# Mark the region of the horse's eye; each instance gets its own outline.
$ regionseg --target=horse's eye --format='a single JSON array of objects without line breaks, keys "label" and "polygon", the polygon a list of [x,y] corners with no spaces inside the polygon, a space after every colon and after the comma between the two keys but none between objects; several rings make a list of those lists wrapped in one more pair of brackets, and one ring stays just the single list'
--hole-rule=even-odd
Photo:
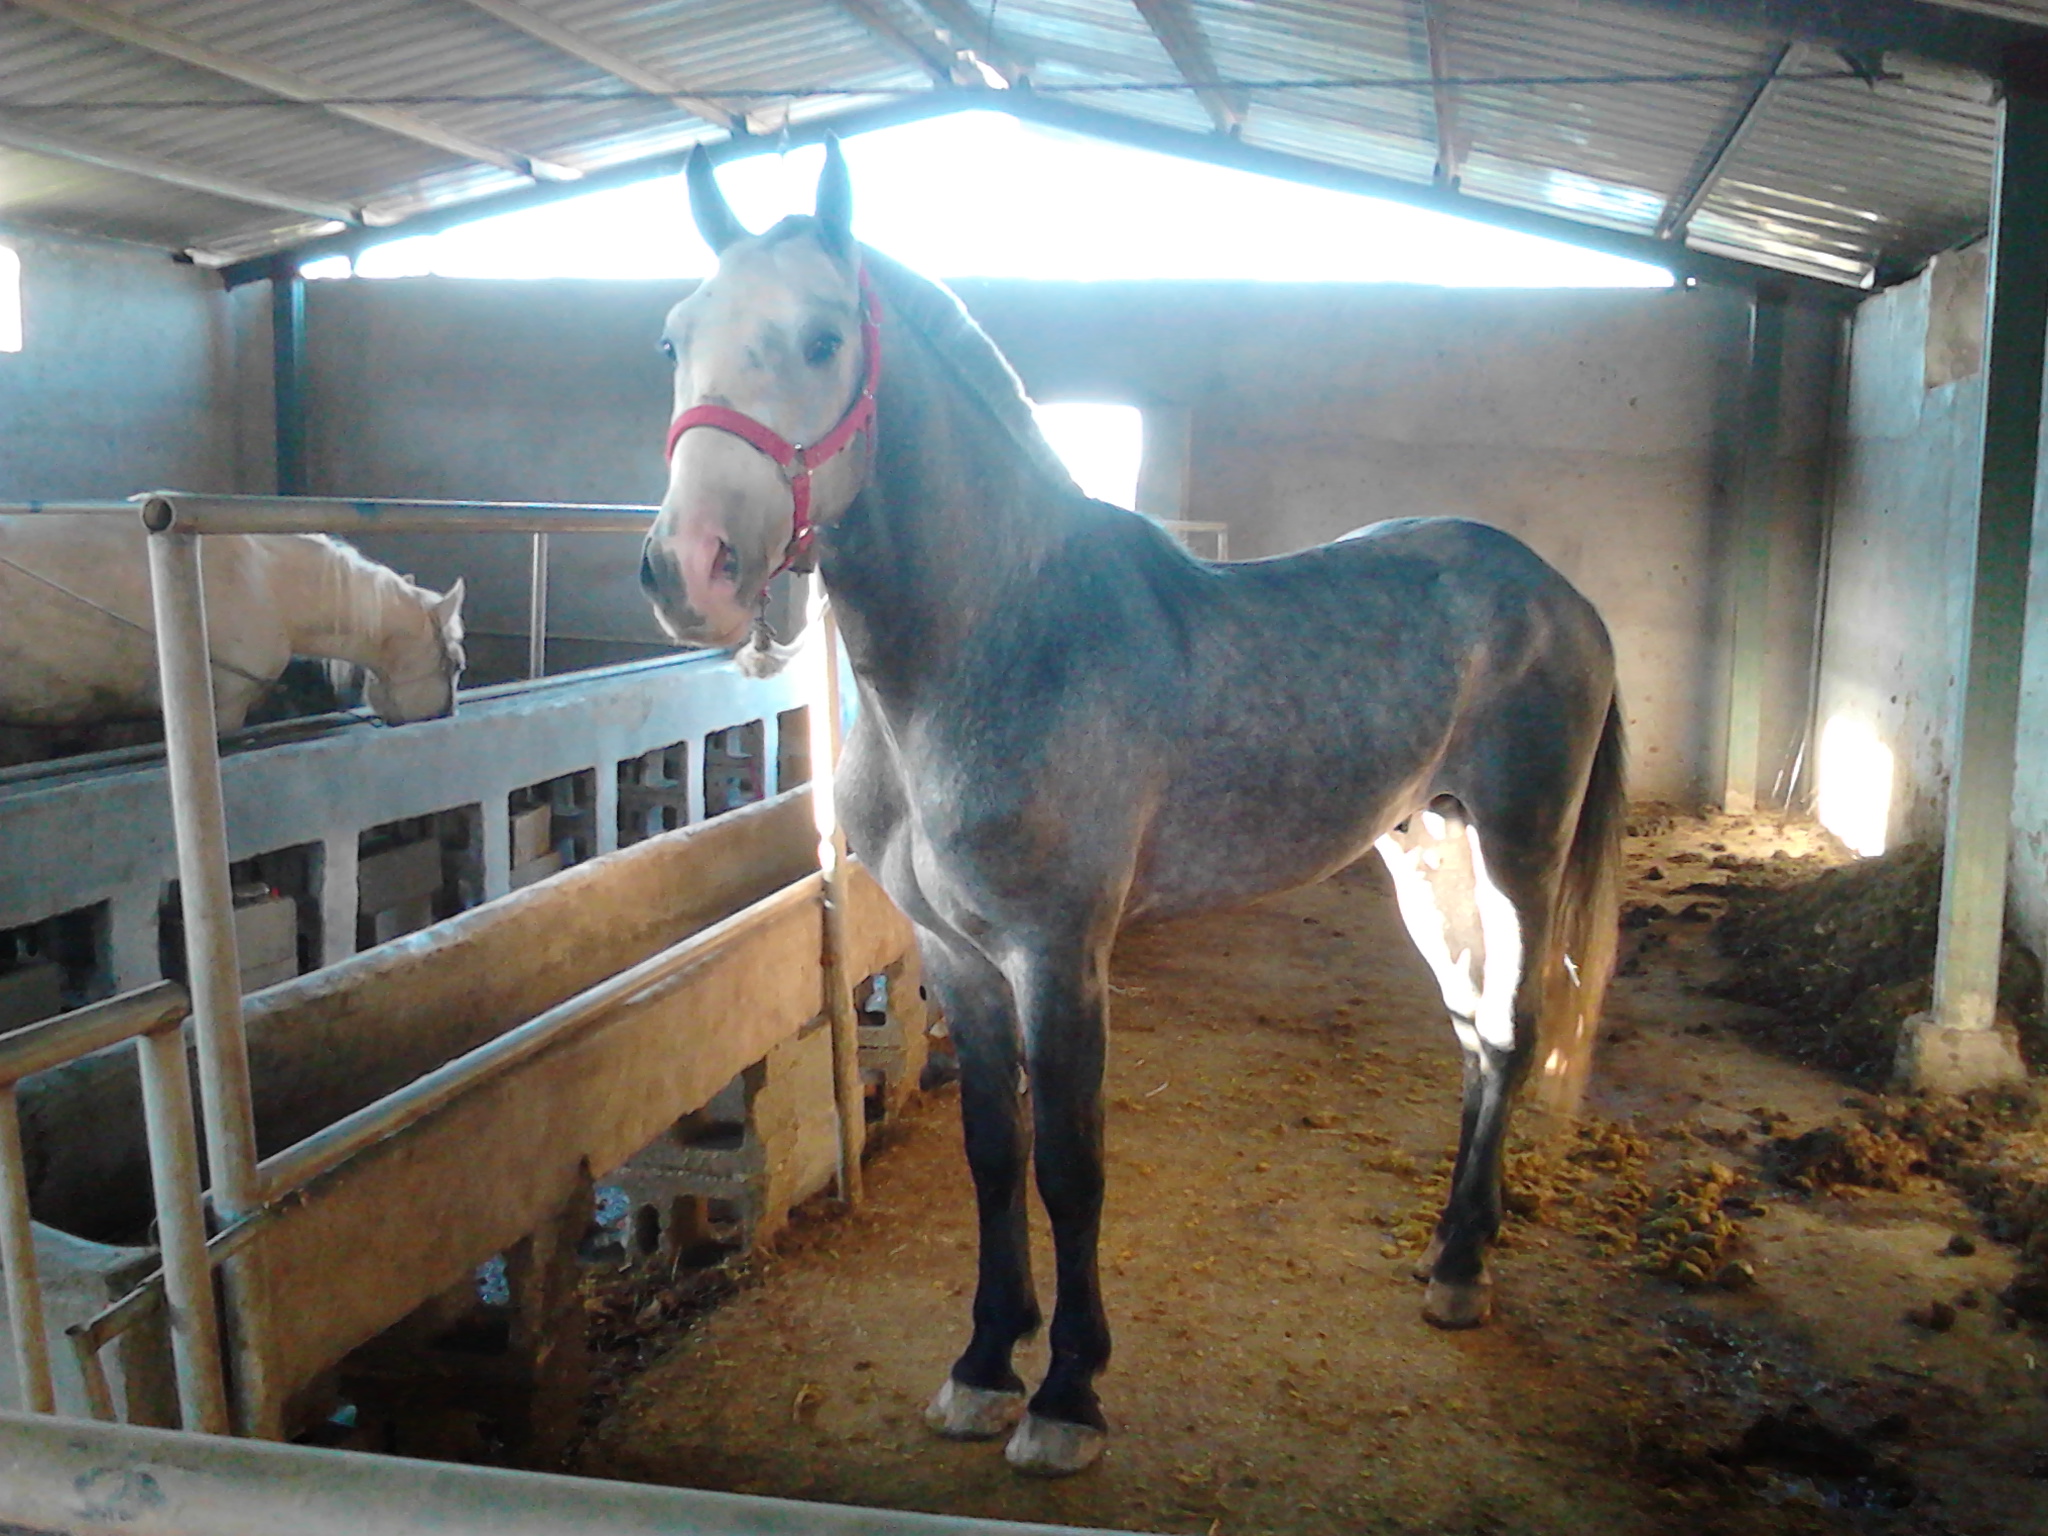
[{"label": "horse's eye", "polygon": [[838,353],[843,343],[842,337],[836,332],[826,331],[815,335],[806,346],[804,353],[805,361],[812,366],[822,366],[832,360]]},{"label": "horse's eye", "polygon": [[673,342],[664,337],[660,343],[660,349],[667,360],[673,364],[676,360],[677,354]]}]

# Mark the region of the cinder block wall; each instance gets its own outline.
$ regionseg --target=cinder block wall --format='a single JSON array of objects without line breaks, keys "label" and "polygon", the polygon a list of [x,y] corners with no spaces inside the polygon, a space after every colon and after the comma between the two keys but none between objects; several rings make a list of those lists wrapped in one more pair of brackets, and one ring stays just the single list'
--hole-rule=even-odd
[{"label": "cinder block wall", "polygon": [[[1191,430],[1186,517],[1230,523],[1233,556],[1277,554],[1385,517],[1440,511],[1485,518],[1525,537],[1596,599],[1616,635],[1633,736],[1637,795],[1687,800],[1717,788],[1726,670],[1728,490],[1746,313],[1740,297],[1713,290],[1529,292],[1242,283],[1056,284],[986,281],[956,285],[1039,399],[1105,399],[1182,413]],[[310,284],[311,448],[315,487],[337,493],[649,501],[659,497],[669,384],[655,345],[662,316],[686,284],[416,281]],[[1804,735],[1835,333],[1830,321],[1796,312],[1790,329],[1772,594],[1773,662],[1765,712],[1766,789],[1789,768]],[[590,641],[653,643],[659,639],[635,586],[633,542],[588,539],[558,553],[552,592],[555,633]],[[437,583],[467,575],[475,627],[508,635],[523,629],[527,552],[512,541],[370,540],[371,551]]]},{"label": "cinder block wall", "polygon": [[[0,237],[21,259],[25,338],[22,352],[0,355],[0,500],[111,499],[159,486],[229,491],[270,489],[268,398],[237,387],[258,345],[267,389],[267,291],[258,285],[229,296],[213,273],[173,263],[162,251],[0,228]],[[262,415],[250,415],[245,403],[261,398]]]}]

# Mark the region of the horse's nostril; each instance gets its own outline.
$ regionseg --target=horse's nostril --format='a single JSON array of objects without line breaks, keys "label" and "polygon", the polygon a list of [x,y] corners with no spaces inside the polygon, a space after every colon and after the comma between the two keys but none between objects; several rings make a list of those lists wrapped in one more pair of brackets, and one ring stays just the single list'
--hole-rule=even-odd
[{"label": "horse's nostril", "polygon": [[639,570],[639,580],[644,592],[653,595],[657,589],[657,582],[652,559],[652,549],[644,544]]}]

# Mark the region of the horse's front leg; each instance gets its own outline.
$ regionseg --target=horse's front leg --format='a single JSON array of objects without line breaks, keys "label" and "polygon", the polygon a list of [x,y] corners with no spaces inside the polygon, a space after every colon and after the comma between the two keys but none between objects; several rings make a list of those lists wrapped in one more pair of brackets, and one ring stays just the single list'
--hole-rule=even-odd
[{"label": "horse's front leg", "polygon": [[1051,1357],[1048,1371],[1005,1452],[1018,1471],[1049,1477],[1074,1473],[1093,1463],[1105,1446],[1107,1427],[1093,1383],[1110,1358],[1111,1338],[1098,1283],[1098,1243],[1104,1192],[1102,1091],[1105,1053],[1108,942],[1104,941],[1073,955],[1036,956],[1021,966],[1015,984],[1025,1041],[1036,1142],[1035,1165],[1038,1186],[1053,1232],[1058,1290],[1049,1338]]},{"label": "horse's front leg", "polygon": [[988,1439],[1007,1433],[1024,1412],[1024,1388],[1011,1363],[1015,1345],[1038,1328],[1041,1319],[1030,1272],[1026,1178],[1031,1133],[1023,1111],[1022,1058],[1016,1012],[1009,984],[994,965],[969,948],[920,928],[920,946],[926,982],[944,1010],[960,1066],[961,1108],[966,1151],[975,1186],[979,1224],[979,1269],[971,1340],[926,1411],[928,1426],[951,1439]]}]

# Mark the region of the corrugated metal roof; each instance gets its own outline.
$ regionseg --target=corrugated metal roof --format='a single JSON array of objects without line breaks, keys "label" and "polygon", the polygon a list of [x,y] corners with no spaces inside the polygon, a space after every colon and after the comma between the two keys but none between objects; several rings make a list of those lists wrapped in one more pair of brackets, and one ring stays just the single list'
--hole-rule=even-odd
[{"label": "corrugated metal roof", "polygon": [[[384,225],[552,179],[624,167],[723,134],[733,114],[764,132],[934,90],[934,71],[976,78],[958,51],[995,30],[991,59],[1023,65],[1035,89],[1129,121],[1210,135],[1225,127],[1246,147],[1419,186],[1448,170],[1473,204],[1532,210],[1854,285],[1904,272],[1984,227],[1997,116],[1981,80],[1884,55],[1885,73],[1866,81],[1839,78],[1846,57],[1809,41],[1785,55],[1778,80],[1746,111],[1788,39],[1713,25],[1647,0],[1145,0],[705,0],[0,0],[0,220],[156,243],[220,262],[292,247],[321,232],[330,213]],[[1944,0],[1976,26],[2048,25],[2048,0]]]}]

